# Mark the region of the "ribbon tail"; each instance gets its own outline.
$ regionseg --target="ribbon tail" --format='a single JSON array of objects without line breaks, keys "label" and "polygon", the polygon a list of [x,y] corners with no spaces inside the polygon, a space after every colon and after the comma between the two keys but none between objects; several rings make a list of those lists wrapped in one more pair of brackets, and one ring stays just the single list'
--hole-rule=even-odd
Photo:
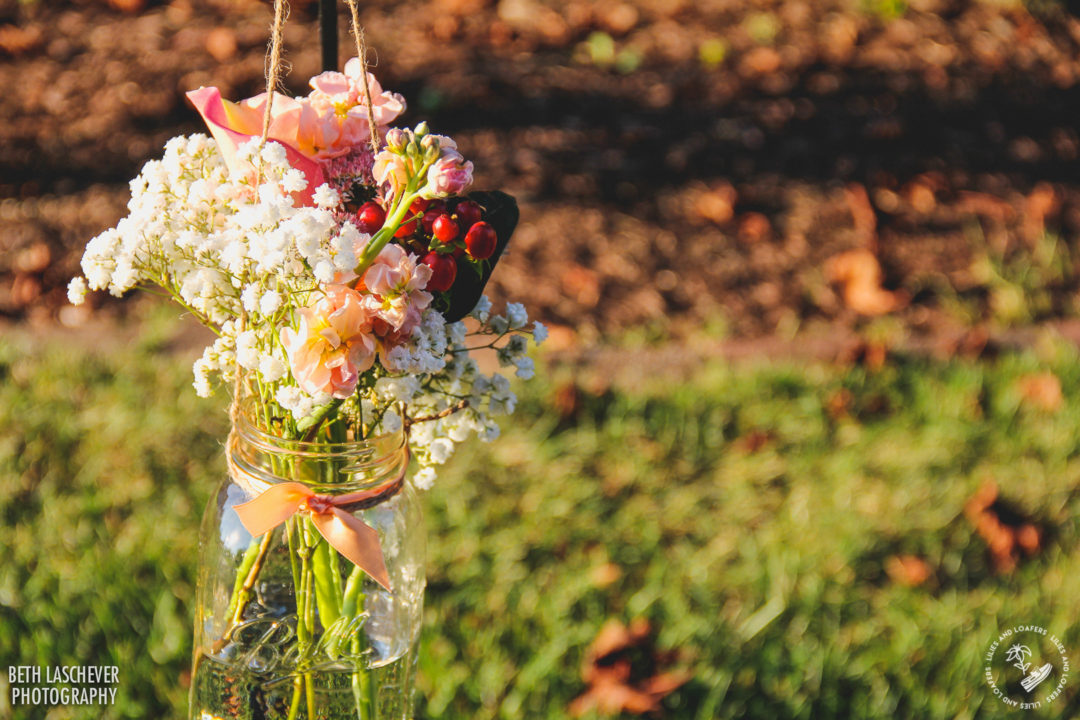
[{"label": "ribbon tail", "polygon": [[260,536],[271,530],[296,513],[302,503],[313,494],[310,489],[299,483],[287,482],[274,485],[250,501],[233,507],[246,530],[253,536]]},{"label": "ribbon tail", "polygon": [[390,582],[377,532],[372,528],[351,514],[334,506],[327,513],[312,513],[311,517],[316,527],[329,544],[349,560],[364,571],[383,587],[392,593]]}]

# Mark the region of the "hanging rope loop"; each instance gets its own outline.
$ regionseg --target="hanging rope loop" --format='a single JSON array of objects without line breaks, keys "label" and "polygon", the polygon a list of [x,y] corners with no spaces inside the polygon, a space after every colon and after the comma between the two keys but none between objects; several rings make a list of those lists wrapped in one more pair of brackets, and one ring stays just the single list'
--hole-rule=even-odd
[{"label": "hanging rope loop", "polygon": [[364,29],[360,25],[357,4],[357,0],[346,0],[350,10],[352,29],[357,49],[357,56],[360,62],[364,80],[364,92],[370,131],[370,142],[374,153],[379,153],[381,145],[381,139],[376,121],[368,76],[368,51]]},{"label": "hanging rope loop", "polygon": [[286,0],[274,0],[274,19],[272,27],[268,62],[266,73],[266,89],[267,97],[263,120],[262,137],[263,142],[267,141],[272,117],[272,107],[275,93],[280,82],[282,49],[283,41],[283,28],[288,15],[288,6]]}]

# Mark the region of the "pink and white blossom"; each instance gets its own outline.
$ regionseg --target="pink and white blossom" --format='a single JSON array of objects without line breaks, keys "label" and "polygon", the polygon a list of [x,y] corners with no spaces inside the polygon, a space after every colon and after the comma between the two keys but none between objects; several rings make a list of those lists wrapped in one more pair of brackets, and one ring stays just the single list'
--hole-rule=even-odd
[{"label": "pink and white blossom", "polygon": [[372,317],[376,333],[393,341],[410,338],[414,328],[420,324],[423,312],[431,303],[432,295],[424,290],[431,276],[431,269],[398,245],[387,244],[364,274],[361,286],[367,293],[364,297],[364,302]]},{"label": "pink and white blossom", "polygon": [[372,331],[372,319],[359,293],[347,286],[331,285],[326,287],[324,296],[312,305],[298,310],[299,321],[297,330],[286,328],[281,331],[281,340],[285,348],[293,376],[304,391],[310,394],[327,393],[338,399],[348,398],[354,391],[360,374],[371,368],[374,363],[377,347]]},{"label": "pink and white blossom", "polygon": [[444,150],[443,155],[428,170],[426,187],[421,193],[423,197],[429,198],[444,197],[463,194],[471,186],[473,179],[473,162],[465,161],[462,155],[455,150]]}]

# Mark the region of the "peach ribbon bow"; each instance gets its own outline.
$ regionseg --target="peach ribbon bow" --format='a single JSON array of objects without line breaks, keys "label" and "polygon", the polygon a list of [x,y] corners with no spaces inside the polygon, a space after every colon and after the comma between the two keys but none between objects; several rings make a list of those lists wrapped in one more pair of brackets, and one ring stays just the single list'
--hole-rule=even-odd
[{"label": "peach ribbon bow", "polygon": [[234,507],[242,523],[249,533],[256,537],[270,531],[299,512],[307,512],[315,527],[331,546],[369,575],[390,592],[390,582],[377,532],[342,507],[376,496],[386,491],[387,486],[340,495],[318,494],[299,482],[286,482],[273,485],[252,500]]}]

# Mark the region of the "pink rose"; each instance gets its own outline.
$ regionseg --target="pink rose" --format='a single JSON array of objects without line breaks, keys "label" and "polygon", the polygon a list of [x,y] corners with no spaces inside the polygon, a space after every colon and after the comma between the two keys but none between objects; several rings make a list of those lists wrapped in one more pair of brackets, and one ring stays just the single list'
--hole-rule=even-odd
[{"label": "pink rose", "polygon": [[392,334],[407,339],[420,321],[422,311],[430,305],[433,296],[424,290],[431,276],[431,268],[417,261],[416,256],[408,253],[398,245],[388,244],[381,251],[364,275],[360,288],[370,293],[364,297],[364,301],[375,323],[374,327],[377,334],[382,335]]},{"label": "pink rose", "polygon": [[472,183],[473,163],[465,160],[455,149],[445,149],[442,156],[428,170],[426,186],[421,195],[426,198],[443,197],[462,194]]},{"label": "pink rose", "polygon": [[[237,158],[237,147],[261,135],[267,95],[263,94],[235,103],[222,99],[219,89],[212,87],[204,87],[186,94],[202,117],[215,140],[231,173],[243,176],[254,172],[253,166]],[[300,102],[276,92],[271,110],[272,114],[268,137],[284,146],[290,165],[303,173],[307,181],[306,189],[293,195],[300,205],[313,205],[312,196],[315,189],[325,181],[321,165],[310,158],[298,141],[298,132],[302,108]]]},{"label": "pink rose", "polygon": [[281,340],[285,347],[292,373],[303,390],[310,394],[326,392],[339,399],[348,398],[355,389],[360,374],[372,367],[378,347],[372,333],[372,319],[359,292],[342,285],[328,285],[325,290],[325,296],[312,305],[299,310],[299,326],[297,330],[286,328],[281,331]]},{"label": "pink rose", "polygon": [[385,149],[376,154],[372,172],[374,179],[378,185],[389,185],[390,190],[389,197],[398,197],[409,181],[409,170],[404,157]]},{"label": "pink rose", "polygon": [[[344,73],[325,72],[311,79],[312,92],[300,102],[302,109],[299,120],[299,134],[302,144],[311,148],[313,156],[323,159],[337,157],[368,141],[371,133],[364,86],[364,74],[357,59],[353,58],[346,64]],[[405,110],[403,97],[394,93],[384,92],[374,76],[368,72],[366,76],[371,94],[375,122],[381,127],[390,123]]]}]

